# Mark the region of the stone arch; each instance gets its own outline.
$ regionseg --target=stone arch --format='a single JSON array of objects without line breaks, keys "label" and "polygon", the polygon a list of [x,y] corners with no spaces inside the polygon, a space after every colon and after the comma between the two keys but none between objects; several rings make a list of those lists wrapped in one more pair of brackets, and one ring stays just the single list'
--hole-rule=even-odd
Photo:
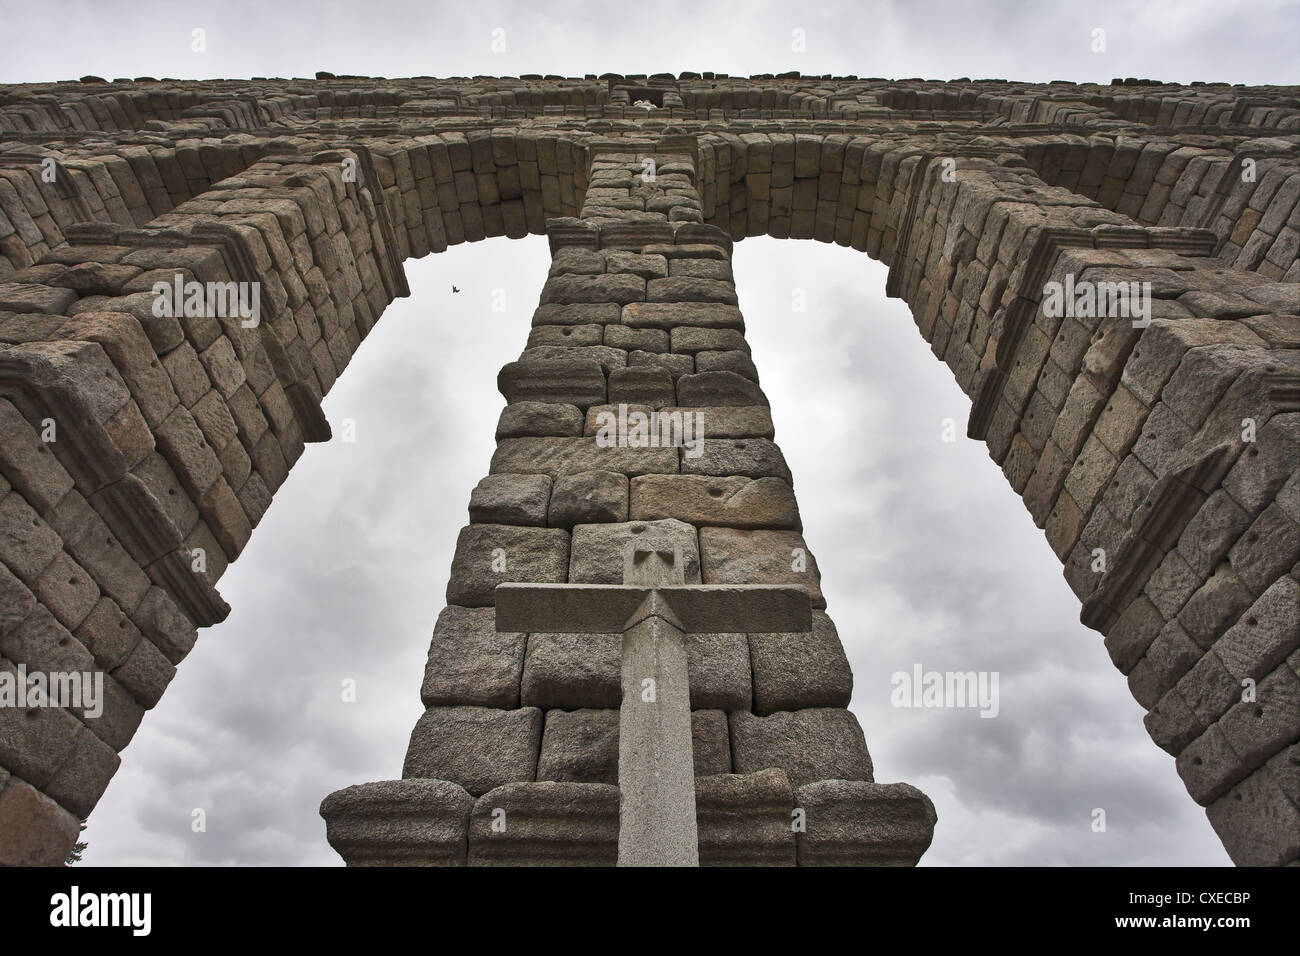
[{"label": "stone arch", "polygon": [[[26,133],[207,121],[227,134],[168,146],[125,146],[110,156],[62,155],[72,150],[35,149],[0,170],[0,516],[5,663],[104,673],[110,719],[92,725],[73,710],[45,710],[0,732],[6,791],[42,841],[56,849],[104,790],[135,728],[197,636],[227,613],[214,584],[244,546],[305,443],[329,437],[319,403],[392,298],[407,294],[401,263],[407,258],[490,236],[546,233],[557,257],[521,364],[501,380],[512,406],[542,395],[544,403],[585,409],[639,388],[671,389],[680,406],[683,369],[662,356],[690,358],[692,403],[720,400],[720,407],[760,407],[738,348],[674,347],[620,331],[672,332],[674,304],[733,332],[744,328],[727,288],[728,265],[669,272],[673,260],[727,263],[733,241],[761,234],[841,243],[889,264],[888,295],[904,298],[936,355],[973,401],[968,434],[984,441],[1060,559],[1148,722],[1237,861],[1285,863],[1295,852],[1271,822],[1296,814],[1286,789],[1293,731],[1297,412],[1293,161],[1268,154],[1257,190],[1231,186],[1239,156],[1146,142],[1139,151],[1050,130],[1036,138],[819,132],[812,124],[873,109],[929,118],[1060,116],[1074,100],[832,83],[709,86],[661,78],[384,90],[288,90],[250,100],[237,92],[172,103],[152,97],[73,97],[0,110],[0,128]],[[265,318],[255,329],[234,319],[182,315],[159,323],[150,289],[159,278],[260,284]],[[1150,324],[1051,314],[1042,301],[1049,282],[1152,282]],[[542,123],[517,116],[414,137],[344,128],[349,121],[413,115],[542,110]],[[782,131],[687,130],[672,125],[673,110],[782,112]],[[676,371],[644,382],[585,355],[547,370],[529,364],[561,347],[647,353],[646,368]],[[665,177],[680,188],[653,211],[629,174],[644,156],[665,159]],[[667,121],[634,119],[621,101],[635,90],[661,88]],[[779,455],[717,478],[779,478]],[[1253,680],[1283,706],[1239,701],[1238,685]],[[519,455],[501,451],[491,471],[529,474]],[[756,530],[798,535],[786,510]],[[37,172],[39,157],[55,156],[60,175],[45,184]],[[567,110],[617,111],[590,125]],[[736,424],[746,438],[767,441],[764,425]],[[55,420],[61,440],[39,439],[46,420]],[[657,260],[609,267],[613,254]],[[705,373],[700,352],[729,355]]]}]

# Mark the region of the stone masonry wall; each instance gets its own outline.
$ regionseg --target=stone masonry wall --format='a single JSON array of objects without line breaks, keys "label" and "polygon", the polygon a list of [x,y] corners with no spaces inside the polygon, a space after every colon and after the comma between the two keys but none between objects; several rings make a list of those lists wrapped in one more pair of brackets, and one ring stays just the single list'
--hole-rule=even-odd
[{"label": "stone masonry wall", "polygon": [[[493,549],[505,554],[504,579],[612,581],[619,543],[644,525],[679,535],[698,581],[802,582],[817,596],[815,561],[794,572],[791,551],[804,548],[793,491],[744,335],[730,267],[731,243],[750,235],[816,239],[856,248],[890,265],[888,293],[906,300],[923,335],[973,401],[970,425],[1046,534],[1084,611],[1147,712],[1146,723],[1238,863],[1284,864],[1300,858],[1300,284],[1300,116],[1293,89],[1120,83],[1092,86],[687,74],[564,78],[84,82],[0,87],[0,669],[102,673],[106,710],[0,707],[0,862],[58,862],[107,785],[123,748],[198,636],[228,612],[216,589],[307,443],[330,437],[319,404],[391,299],[407,293],[400,261],[487,236],[548,234],[554,259],[524,352],[498,379],[506,399],[489,474],[474,491],[434,639],[404,779],[332,797],[331,839],[350,860],[385,862],[429,856],[474,863],[606,859],[618,821],[610,743],[616,739],[617,670],[609,639],[495,634],[490,624]],[[812,635],[708,635],[692,641],[702,860],[907,863],[929,843],[924,798],[906,785],[875,785],[861,731],[845,709],[851,680],[832,622],[820,612]],[[616,405],[701,412],[704,454],[597,446],[597,414]],[[259,282],[263,317],[255,329],[229,317],[155,315],[154,282]],[[1150,282],[1150,324],[1111,314],[1054,316],[1042,303],[1049,282]],[[384,844],[374,827],[434,812],[439,832]],[[497,804],[529,823],[509,845],[490,839]],[[883,835],[860,825],[867,812],[899,823]],[[793,807],[809,810],[810,830],[791,839]]]}]

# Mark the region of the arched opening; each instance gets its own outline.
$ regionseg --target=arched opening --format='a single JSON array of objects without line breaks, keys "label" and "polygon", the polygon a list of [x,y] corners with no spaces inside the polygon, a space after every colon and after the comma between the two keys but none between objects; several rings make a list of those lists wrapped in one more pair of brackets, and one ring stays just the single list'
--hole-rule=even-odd
[{"label": "arched opening", "polygon": [[[1213,242],[1197,230],[1140,226],[1087,200],[1062,199],[1023,168],[1018,153],[985,146],[950,157],[936,151],[796,133],[769,137],[769,172],[763,172],[761,144],[701,137],[702,218],[732,235],[810,237],[862,249],[892,265],[887,291],[906,300],[922,334],[975,403],[968,434],[986,440],[994,459],[1042,526],[1092,624],[1108,634],[1107,648],[1146,708],[1150,733],[1179,760],[1194,796],[1230,823],[1222,801],[1286,743],[1275,732],[1241,759],[1198,771],[1220,717],[1234,734],[1231,660],[1202,653],[1288,579],[1276,555],[1250,546],[1276,532],[1290,548],[1284,505],[1273,505],[1289,463],[1265,456],[1256,481],[1235,430],[1244,410],[1259,408],[1263,428],[1293,409],[1285,351],[1291,333],[1271,315],[1276,291],[1243,281],[1231,299],[1201,293],[1236,282],[1232,272],[1204,260]],[[244,336],[227,327],[232,351],[259,378],[279,449],[266,448],[280,486],[305,441],[325,437],[318,403],[391,299],[403,293],[402,258],[489,235],[525,235],[579,210],[595,137],[574,132],[539,138],[482,130],[439,140],[439,150],[397,144],[264,159],[224,195],[181,206],[142,231],[94,227],[73,238],[123,251],[130,277],[88,287],[70,273],[97,255],[85,248],[16,281],[3,305],[25,315],[102,296],[97,307],[120,306],[125,283],[175,260],[269,285],[276,310],[269,337]],[[226,568],[224,558],[197,583],[177,563],[179,544],[235,558],[270,497],[237,498],[250,475],[230,439],[241,490],[212,483],[191,489],[199,512],[163,508],[169,477],[134,468],[147,458],[119,462],[125,425],[114,418],[145,397],[137,356],[74,335],[109,380],[122,375],[121,402],[87,425],[89,448],[105,448],[112,467],[92,479],[106,491],[102,511],[159,588],[173,589],[187,612],[208,624],[222,613],[210,587]],[[1150,334],[1085,322],[1049,324],[1040,303],[1046,283],[1071,275],[1101,279],[1106,270],[1136,277],[1153,268],[1162,282]],[[1202,590],[1213,605],[1223,588],[1208,582],[1225,564],[1242,586],[1200,632],[1189,610]],[[142,535],[123,524],[122,498],[140,487],[156,496]],[[1216,699],[1185,712],[1201,659],[1221,669]],[[157,457],[193,483],[199,466],[179,436],[171,437]],[[1189,397],[1210,354],[1219,389],[1212,409]],[[33,382],[31,348],[6,351],[19,384]],[[1089,578],[1086,568],[1099,547],[1122,573]],[[7,395],[30,421],[40,405],[27,393]],[[1241,667],[1280,672],[1275,649]],[[335,303],[331,319],[316,323],[302,306]],[[1236,496],[1222,487],[1240,459]],[[83,483],[84,454],[65,462]],[[303,229],[324,241],[292,245]]]}]

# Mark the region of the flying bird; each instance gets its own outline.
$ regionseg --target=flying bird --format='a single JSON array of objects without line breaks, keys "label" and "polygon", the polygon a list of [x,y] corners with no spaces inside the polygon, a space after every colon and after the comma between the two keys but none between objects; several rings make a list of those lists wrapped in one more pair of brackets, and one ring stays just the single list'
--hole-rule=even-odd
[{"label": "flying bird", "polygon": [[453,284],[452,287],[452,292],[455,293],[459,293],[460,289]]}]

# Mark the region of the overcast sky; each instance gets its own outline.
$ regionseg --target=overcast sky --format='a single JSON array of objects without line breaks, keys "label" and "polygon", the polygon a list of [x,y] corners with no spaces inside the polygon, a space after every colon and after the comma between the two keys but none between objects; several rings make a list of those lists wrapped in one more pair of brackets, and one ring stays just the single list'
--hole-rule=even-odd
[{"label": "overcast sky", "polygon": [[[312,76],[316,70],[380,76],[561,74],[711,71],[742,75],[779,72],[949,79],[958,77],[1107,82],[1114,76],[1133,76],[1179,82],[1295,83],[1300,16],[1295,0],[1194,0],[1078,2],[1067,0],[1005,0],[1001,2],[916,0],[795,3],[758,0],[675,0],[621,4],[526,0],[448,3],[437,0],[340,0],[194,3],[183,0],[0,0],[0,30],[7,32],[0,82],[77,78],[81,75],[178,77]],[[206,52],[191,51],[194,28],[206,30]],[[1092,52],[1093,30],[1105,30],[1105,52]],[[505,51],[492,52],[493,30],[505,30]],[[805,51],[792,50],[792,33],[804,30]]]},{"label": "overcast sky", "polygon": [[[881,781],[910,781],[934,799],[940,819],[926,864],[1227,864],[1216,836],[1140,723],[1142,714],[1095,633],[1082,627],[1058,562],[981,443],[940,441],[940,422],[953,417],[962,435],[970,404],[915,330],[905,305],[883,297],[885,270],[859,253],[819,244],[750,238],[736,247],[735,270],[742,308],[829,605],[856,673],[854,701]],[[486,241],[406,264],[413,296],[390,307],[324,405],[331,422],[356,421],[356,442],[309,446],[243,555],[220,584],[234,611],[224,624],[205,631],[161,703],[145,720],[87,830],[87,864],[334,864],[316,808],[325,793],[358,782],[396,777],[416,717],[424,658],[471,487],[487,471],[501,398],[494,387],[497,368],[519,355],[549,260],[544,239]],[[1123,77],[1296,84],[1300,9],[1295,2],[1052,3],[724,4],[408,3],[18,3],[0,0],[0,82],[148,75],[183,78],[311,75],[317,70],[385,76],[700,71],[1087,80]],[[1001,674],[1001,714],[984,720],[973,711],[891,709],[889,675],[920,663],[928,670],[990,670]],[[807,291],[808,312],[790,311],[794,288]],[[206,30],[206,53],[191,52],[192,29]],[[207,833],[191,832],[193,809],[206,811]],[[491,311],[495,289],[506,289],[508,313]],[[506,52],[491,53],[492,30],[505,29]],[[340,700],[343,680],[357,681],[357,702]],[[1093,809],[1106,810],[1107,832],[1092,832]],[[1091,52],[1094,29],[1106,30],[1106,52]],[[791,51],[793,30],[806,32],[806,53]]]}]

